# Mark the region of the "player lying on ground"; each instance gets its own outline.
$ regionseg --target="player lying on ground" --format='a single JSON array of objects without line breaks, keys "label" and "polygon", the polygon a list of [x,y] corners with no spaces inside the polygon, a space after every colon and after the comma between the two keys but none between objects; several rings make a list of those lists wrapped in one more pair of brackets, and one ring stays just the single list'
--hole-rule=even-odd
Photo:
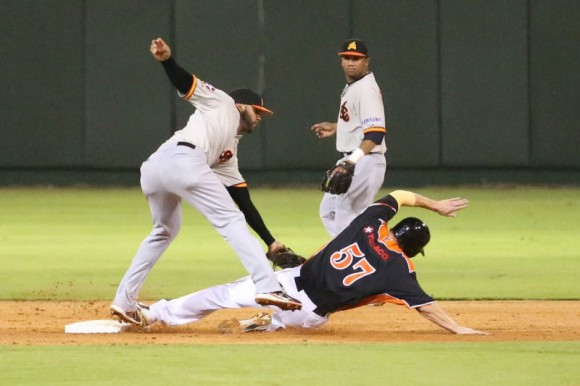
[{"label": "player lying on ground", "polygon": [[[261,313],[250,319],[236,322],[238,328],[244,331],[273,331],[284,327],[316,328],[326,323],[332,313],[368,304],[390,302],[416,309],[426,319],[455,334],[488,334],[458,324],[439,306],[433,298],[425,293],[417,281],[412,257],[422,252],[430,239],[430,230],[420,219],[406,218],[390,229],[388,222],[398,213],[400,206],[422,207],[448,217],[456,217],[456,212],[468,206],[468,200],[461,198],[434,200],[413,192],[397,190],[378,200],[352,221],[349,226],[302,265],[276,272],[277,279],[289,295],[301,301],[303,306],[300,311],[282,311],[276,308],[272,315]],[[230,308],[261,307],[254,301],[255,285],[247,276],[235,282],[209,288],[172,300],[161,300],[149,306],[139,305],[138,310],[145,326],[160,321],[170,325],[182,325],[200,320],[217,310]]]}]

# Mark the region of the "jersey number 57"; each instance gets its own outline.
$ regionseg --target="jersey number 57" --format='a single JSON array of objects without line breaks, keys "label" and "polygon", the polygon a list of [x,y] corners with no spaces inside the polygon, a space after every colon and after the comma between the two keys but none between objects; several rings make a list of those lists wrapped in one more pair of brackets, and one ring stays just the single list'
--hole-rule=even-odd
[{"label": "jersey number 57", "polygon": [[343,280],[343,285],[350,286],[358,280],[375,272],[376,270],[368,261],[365,256],[361,251],[357,243],[354,243],[332,254],[330,258],[330,262],[333,267],[338,270],[343,270],[352,266],[352,268],[355,272],[346,276]]}]

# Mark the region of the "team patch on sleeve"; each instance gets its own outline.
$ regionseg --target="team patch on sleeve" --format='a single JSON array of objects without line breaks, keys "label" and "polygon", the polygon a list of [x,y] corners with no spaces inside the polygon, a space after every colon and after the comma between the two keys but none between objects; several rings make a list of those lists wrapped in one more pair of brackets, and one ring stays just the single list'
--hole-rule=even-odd
[{"label": "team patch on sleeve", "polygon": [[362,120],[362,124],[363,126],[371,124],[383,124],[383,118],[381,117],[369,117]]}]

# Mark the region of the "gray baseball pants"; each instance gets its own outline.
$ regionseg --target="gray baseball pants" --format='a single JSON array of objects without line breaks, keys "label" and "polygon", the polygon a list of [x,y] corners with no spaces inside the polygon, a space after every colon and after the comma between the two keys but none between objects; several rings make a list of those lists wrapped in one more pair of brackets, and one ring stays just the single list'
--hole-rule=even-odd
[{"label": "gray baseball pants", "polygon": [[258,240],[250,233],[243,214],[237,207],[223,185],[209,167],[204,150],[199,147],[193,149],[173,143],[164,143],[141,167],[141,188],[148,200],[153,221],[153,230],[142,242],[129,268],[119,286],[113,303],[127,311],[135,310],[139,292],[149,272],[177,235],[181,227],[181,203],[182,199],[202,213],[235,251],[255,284],[257,293],[264,293],[282,290]]},{"label": "gray baseball pants", "polygon": [[[354,175],[351,186],[345,194],[339,195],[335,195],[325,192],[319,208],[319,214],[323,224],[328,233],[333,237],[337,235],[349,225],[352,220],[365,210],[368,206],[372,204],[384,181],[386,169],[386,157],[382,154],[370,154],[363,157],[357,162]],[[338,163],[349,157],[345,157],[337,162]]]}]

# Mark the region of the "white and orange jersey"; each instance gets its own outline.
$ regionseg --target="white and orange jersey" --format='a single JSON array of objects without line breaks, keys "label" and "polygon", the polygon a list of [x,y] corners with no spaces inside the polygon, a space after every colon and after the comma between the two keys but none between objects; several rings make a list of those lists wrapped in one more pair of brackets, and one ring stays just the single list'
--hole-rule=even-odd
[{"label": "white and orange jersey", "polygon": [[[226,93],[195,77],[189,93],[180,96],[194,106],[196,110],[190,117],[185,127],[175,133],[167,142],[188,142],[205,150],[208,164],[212,167],[229,161],[233,158],[237,158],[237,147],[239,139],[237,132],[240,121],[240,115],[232,98]],[[235,161],[235,173],[239,174]]]},{"label": "white and orange jersey", "polygon": [[[346,85],[342,93],[341,98],[339,114],[337,122],[336,143],[337,151],[341,153],[349,153],[358,148],[366,133],[376,131],[385,133],[386,129],[384,108],[381,91],[372,72],[368,74],[352,83]],[[378,144],[371,152],[376,153],[386,153],[386,146],[384,138],[379,146]]]},{"label": "white and orange jersey", "polygon": [[212,170],[217,176],[224,186],[228,187],[233,186],[247,186],[243,177],[239,171],[237,152],[238,143],[241,135],[235,137],[235,150],[231,158],[226,159],[229,154],[226,153],[225,156],[221,156],[221,163],[218,159],[218,163],[211,165]]}]

